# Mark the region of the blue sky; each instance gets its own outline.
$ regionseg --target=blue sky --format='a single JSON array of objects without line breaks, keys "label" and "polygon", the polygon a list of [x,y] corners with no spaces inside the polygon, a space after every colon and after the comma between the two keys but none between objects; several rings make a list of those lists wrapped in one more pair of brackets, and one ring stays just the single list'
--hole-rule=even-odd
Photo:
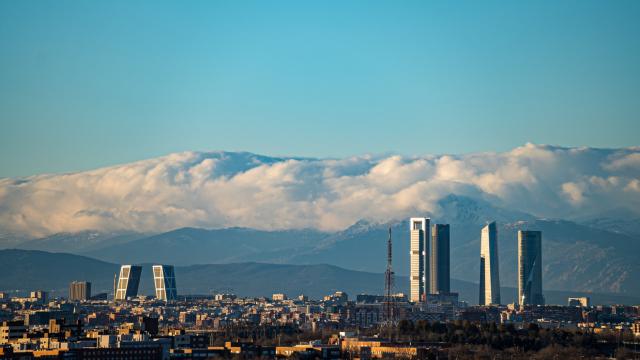
[{"label": "blue sky", "polygon": [[355,154],[396,152],[402,154],[457,153],[506,150],[528,142],[578,146],[613,147],[640,145],[640,2],[636,1],[235,1],[4,1],[0,2],[0,177],[83,170],[188,150],[243,150],[272,155],[339,157]]}]

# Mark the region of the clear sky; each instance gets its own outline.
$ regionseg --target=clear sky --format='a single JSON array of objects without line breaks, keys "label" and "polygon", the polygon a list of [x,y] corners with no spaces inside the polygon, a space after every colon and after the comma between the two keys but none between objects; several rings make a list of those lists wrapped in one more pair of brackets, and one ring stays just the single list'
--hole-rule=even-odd
[{"label": "clear sky", "polygon": [[83,170],[188,150],[243,150],[270,155],[340,157],[354,154],[395,152],[403,154],[454,153],[506,150],[528,142],[576,146],[619,147],[640,144],[640,1],[371,1],[65,1],[0,0],[0,177]]}]

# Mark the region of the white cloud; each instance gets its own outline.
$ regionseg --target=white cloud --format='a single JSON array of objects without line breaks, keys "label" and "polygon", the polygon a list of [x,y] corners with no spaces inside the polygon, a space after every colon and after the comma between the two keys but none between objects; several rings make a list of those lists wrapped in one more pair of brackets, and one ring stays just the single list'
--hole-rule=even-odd
[{"label": "white cloud", "polygon": [[327,230],[341,229],[362,218],[385,221],[438,210],[437,201],[450,193],[485,199],[496,205],[548,217],[571,217],[622,206],[636,210],[640,209],[640,148],[611,149],[567,148],[528,144],[508,152],[412,157],[391,156],[385,157],[365,156],[342,159],[288,159],[272,158],[246,153],[207,153],[189,152],[81,173],[35,176],[18,179],[0,179],[0,230],[39,236],[59,232],[71,232],[89,229],[110,230],[162,231],[185,226],[210,227],[244,226],[265,229],[301,228],[309,227]]}]

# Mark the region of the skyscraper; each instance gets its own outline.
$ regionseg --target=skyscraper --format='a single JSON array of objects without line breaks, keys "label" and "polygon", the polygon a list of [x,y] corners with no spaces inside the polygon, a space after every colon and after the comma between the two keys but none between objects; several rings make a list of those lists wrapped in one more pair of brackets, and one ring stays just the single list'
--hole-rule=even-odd
[{"label": "skyscraper", "polygon": [[169,301],[176,300],[177,296],[177,291],[175,278],[174,267],[170,265],[154,265],[153,270],[154,282],[156,297],[159,300]]},{"label": "skyscraper", "polygon": [[520,305],[544,305],[544,298],[542,292],[541,235],[541,231],[518,231],[518,301]]},{"label": "skyscraper", "polygon": [[133,297],[137,296],[140,279],[142,268],[141,266],[131,265],[122,265],[121,267],[116,289],[115,298],[116,301],[123,301]]},{"label": "skyscraper", "polygon": [[84,282],[74,281],[70,283],[69,290],[69,301],[85,301],[91,299],[91,282],[82,281]]},{"label": "skyscraper", "polygon": [[425,301],[428,290],[428,259],[427,255],[430,233],[430,218],[410,218],[410,301],[415,302]]},{"label": "skyscraper", "polygon": [[499,264],[497,234],[497,227],[495,222],[491,222],[481,229],[480,266],[480,280],[479,305],[501,304],[500,295]]},{"label": "skyscraper", "polygon": [[436,294],[445,294],[450,293],[450,226],[447,224],[434,224],[432,230],[430,253],[430,289],[429,293]]},{"label": "skyscraper", "polygon": [[31,291],[30,296],[33,299],[38,300],[36,301],[43,304],[46,303],[48,300],[48,293],[45,291],[41,290],[37,290],[35,291]]}]

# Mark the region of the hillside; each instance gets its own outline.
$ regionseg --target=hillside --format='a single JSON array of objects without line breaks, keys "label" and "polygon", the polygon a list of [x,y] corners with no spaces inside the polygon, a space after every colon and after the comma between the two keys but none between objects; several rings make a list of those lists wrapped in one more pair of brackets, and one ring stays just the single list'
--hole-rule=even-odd
[{"label": "hillside", "polygon": [[255,261],[262,262],[286,262],[290,255],[311,247],[327,234],[313,230],[265,231],[241,228],[216,229],[212,230],[193,228],[182,228],[164,233],[146,237],[125,243],[116,243],[97,250],[76,252],[85,255],[116,263],[131,263],[158,262],[182,265]]},{"label": "hillside", "polygon": [[[306,294],[316,299],[339,290],[345,291],[352,296],[362,293],[381,294],[384,282],[382,274],[349,270],[325,264],[311,265],[292,265],[257,263],[234,263],[230,264],[213,264],[179,267],[175,269],[179,294],[210,294],[220,292],[232,292],[242,296],[269,296],[275,292],[283,292],[293,296],[300,294]],[[0,260],[5,270],[0,273],[0,290],[23,294],[31,290],[40,289],[50,291],[53,296],[66,296],[68,284],[74,280],[92,281],[94,293],[112,291],[113,277],[118,269],[118,265],[76,255],[38,251],[14,250],[0,250]],[[460,299],[472,304],[476,302],[478,295],[478,285],[470,282],[452,279],[452,290],[460,292]],[[597,293],[589,294],[595,303],[617,303],[638,304],[640,298],[614,294]],[[548,303],[564,304],[568,296],[586,295],[579,292],[553,291],[545,291]],[[145,264],[142,273],[140,294],[153,294],[150,264]],[[396,291],[408,293],[408,281],[407,277],[397,276],[396,281]],[[503,287],[502,291],[503,303],[513,302],[516,291],[511,287]]]},{"label": "hillside", "polygon": [[[307,265],[312,264],[327,264],[358,271],[382,273],[385,269],[387,229],[391,226],[393,235],[394,269],[398,275],[407,275],[409,268],[408,244],[409,234],[407,220],[384,224],[362,220],[342,231],[327,234],[316,230],[296,230],[266,231],[242,228],[214,229],[184,228],[149,236],[138,234],[105,234],[86,232],[75,234],[61,234],[24,243],[18,247],[25,249],[40,249],[74,253],[114,263],[135,263],[158,262],[184,266],[200,264],[257,262],[262,263]],[[640,251],[640,240],[635,235],[592,227],[566,220],[539,219],[522,212],[506,210],[482,201],[452,194],[439,201],[440,214],[432,216],[432,222],[451,223],[451,277],[471,282],[478,282],[480,229],[487,220],[498,220],[500,267],[502,286],[516,287],[517,229],[541,230],[543,234],[543,275],[545,288],[554,290],[616,293],[640,296],[640,283],[634,280],[640,273],[640,264],[636,258]]]}]

